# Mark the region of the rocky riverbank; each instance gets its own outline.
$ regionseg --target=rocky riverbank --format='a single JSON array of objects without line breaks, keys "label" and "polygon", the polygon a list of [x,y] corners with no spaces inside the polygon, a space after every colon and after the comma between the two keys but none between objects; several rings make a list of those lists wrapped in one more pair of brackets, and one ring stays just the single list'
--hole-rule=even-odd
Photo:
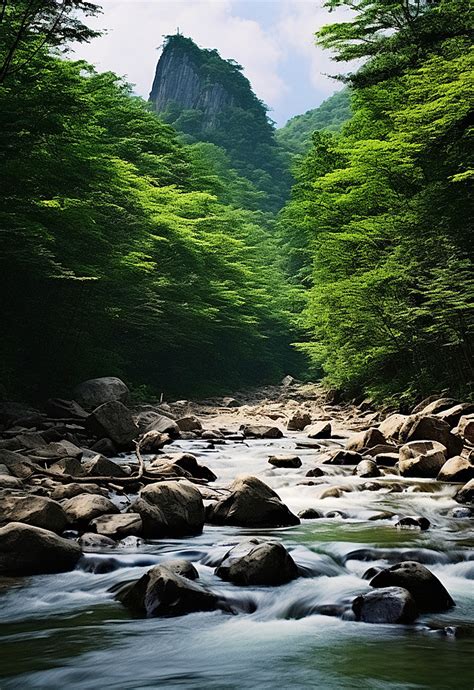
[{"label": "rocky riverbank", "polygon": [[[191,539],[202,533],[206,525],[245,529],[248,533],[203,559],[219,579],[239,587],[277,587],[301,578],[320,577],[319,569],[300,560],[278,539],[262,537],[261,531],[312,524],[315,535],[326,520],[352,520],[384,524],[397,531],[429,532],[439,490],[454,505],[439,512],[444,520],[471,525],[474,512],[474,406],[447,398],[427,399],[408,415],[384,415],[370,408],[370,404],[335,404],[320,387],[285,380],[283,385],[221,399],[130,406],[128,389],[119,379],[92,380],[77,387],[72,400],[49,400],[41,411],[10,403],[0,404],[0,574],[5,588],[26,576],[83,569],[99,574],[119,568],[122,549],[147,550],[147,544],[174,539]],[[301,608],[307,616],[316,614],[369,623],[412,623],[424,614],[452,610],[456,602],[429,566],[431,561],[423,550],[384,555],[367,551],[351,557],[368,565],[360,574],[361,590],[356,596]],[[253,601],[220,592],[199,583],[199,573],[189,560],[165,559],[139,577],[116,583],[109,593],[136,616],[181,616],[191,612],[219,610],[229,614],[251,614],[259,606]],[[216,468],[203,463],[201,458],[236,450],[241,458],[255,446],[266,458],[269,484],[276,475],[284,491],[275,491],[261,476],[261,463],[253,469],[233,464],[223,482]],[[421,493],[434,502],[429,511],[411,512],[413,493]],[[397,510],[373,510],[377,495],[388,502],[395,496]],[[283,496],[291,490],[301,510],[287,506]],[[368,497],[348,509],[351,496]]]}]

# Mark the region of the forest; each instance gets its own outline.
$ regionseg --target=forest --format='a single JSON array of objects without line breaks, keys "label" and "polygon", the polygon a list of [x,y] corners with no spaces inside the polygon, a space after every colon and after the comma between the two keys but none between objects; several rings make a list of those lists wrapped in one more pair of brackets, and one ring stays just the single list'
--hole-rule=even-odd
[{"label": "forest", "polygon": [[0,368],[3,396],[31,398],[60,395],[77,381],[106,373],[123,377],[138,395],[205,393],[274,380],[283,375],[318,378],[350,397],[366,395],[401,407],[434,391],[469,396],[473,367],[472,186],[472,17],[467,0],[442,0],[430,3],[372,0],[351,3],[329,0],[328,7],[350,6],[355,12],[352,21],[324,26],[315,39],[340,61],[357,60],[361,67],[344,77],[345,88],[329,101],[277,131],[236,63],[221,60],[216,50],[201,51],[192,41],[179,39],[183,50],[194,52],[206,79],[222,83],[234,93],[234,106],[213,130],[204,132],[198,114],[172,109],[160,116],[119,77],[63,55],[71,41],[87,41],[95,36],[86,21],[100,10],[94,2],[4,1],[0,15],[0,202],[2,321]]}]

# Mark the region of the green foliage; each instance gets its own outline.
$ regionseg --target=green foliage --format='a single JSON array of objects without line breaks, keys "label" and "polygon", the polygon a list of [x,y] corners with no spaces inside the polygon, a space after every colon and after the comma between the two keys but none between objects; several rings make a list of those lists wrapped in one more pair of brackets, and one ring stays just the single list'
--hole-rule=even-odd
[{"label": "green foliage", "polygon": [[292,199],[280,217],[280,230],[289,246],[293,272],[305,289],[306,306],[301,319],[308,330],[308,341],[300,345],[325,372],[328,381],[352,394],[368,392],[376,398],[407,402],[417,396],[448,388],[453,394],[466,395],[472,382],[473,330],[472,231],[468,220],[472,215],[471,165],[472,139],[472,90],[473,50],[465,36],[471,20],[464,4],[458,1],[421,5],[366,0],[357,4],[358,13],[350,23],[326,27],[319,33],[323,44],[337,50],[338,58],[369,57],[361,69],[352,77],[354,116],[339,135],[316,135],[311,149],[298,171]]},{"label": "green foliage", "polygon": [[313,109],[292,118],[281,128],[276,131],[276,137],[278,142],[292,154],[305,154],[311,145],[312,134],[316,131],[323,131],[338,132],[341,128],[351,117],[351,108],[349,91],[344,89],[335,93],[321,104],[318,108]]}]

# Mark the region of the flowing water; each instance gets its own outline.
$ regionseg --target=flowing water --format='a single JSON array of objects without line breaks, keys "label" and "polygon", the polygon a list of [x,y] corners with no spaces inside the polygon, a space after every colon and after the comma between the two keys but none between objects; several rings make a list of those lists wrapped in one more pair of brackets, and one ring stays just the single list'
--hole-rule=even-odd
[{"label": "flowing water", "polygon": [[[310,507],[342,511],[346,516],[303,521],[298,527],[275,530],[250,530],[206,525],[202,536],[178,540],[161,540],[134,548],[87,554],[81,567],[72,572],[18,580],[0,590],[0,690],[43,688],[120,689],[163,688],[230,689],[253,688],[394,689],[419,688],[472,690],[474,686],[472,623],[474,619],[474,565],[472,520],[449,518],[454,487],[421,480],[405,480],[387,474],[381,481],[387,486],[377,491],[362,488],[367,481],[352,476],[349,469],[329,468],[323,484],[298,485],[315,463],[317,450],[297,450],[304,464],[300,469],[274,469],[266,462],[270,454],[295,452],[295,437],[271,441],[228,442],[208,449],[203,442],[176,442],[172,448],[191,451],[218,475],[217,485],[224,485],[240,474],[255,474],[274,488],[294,512]],[[345,604],[370,587],[362,576],[369,567],[410,559],[425,563],[446,587],[458,605],[447,613],[422,615],[413,626],[365,624],[315,613],[321,604]],[[191,560],[199,571],[201,582],[232,601],[241,612],[235,615],[218,612],[196,613],[178,618],[136,619],[115,600],[109,590],[112,585],[141,576],[153,564],[177,557]],[[230,545],[250,535],[283,541],[306,576],[280,587],[239,587],[219,580],[213,569]],[[425,532],[396,529],[393,519],[369,520],[384,511],[427,516],[432,526]],[[114,571],[100,574],[87,571],[92,559],[116,558]],[[317,498],[328,484],[353,488],[339,498]]]}]

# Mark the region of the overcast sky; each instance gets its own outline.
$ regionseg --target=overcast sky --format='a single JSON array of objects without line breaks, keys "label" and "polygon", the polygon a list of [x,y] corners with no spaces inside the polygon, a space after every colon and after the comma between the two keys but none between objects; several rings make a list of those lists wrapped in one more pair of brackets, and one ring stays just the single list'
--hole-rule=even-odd
[{"label": "overcast sky", "polygon": [[136,93],[148,99],[160,48],[164,35],[176,33],[178,26],[181,33],[190,37],[202,48],[217,48],[222,57],[235,59],[241,64],[256,93],[270,108],[270,115],[280,126],[293,116],[315,107],[340,87],[339,83],[325,75],[337,73],[343,68],[330,60],[330,54],[314,46],[314,32],[323,25],[345,15],[340,12],[329,13],[323,6],[323,0],[102,0],[103,14],[87,23],[106,31],[105,35],[93,40],[90,44],[76,47],[74,57],[86,59],[96,65],[99,70],[110,70],[126,77],[128,81],[134,84]]}]

